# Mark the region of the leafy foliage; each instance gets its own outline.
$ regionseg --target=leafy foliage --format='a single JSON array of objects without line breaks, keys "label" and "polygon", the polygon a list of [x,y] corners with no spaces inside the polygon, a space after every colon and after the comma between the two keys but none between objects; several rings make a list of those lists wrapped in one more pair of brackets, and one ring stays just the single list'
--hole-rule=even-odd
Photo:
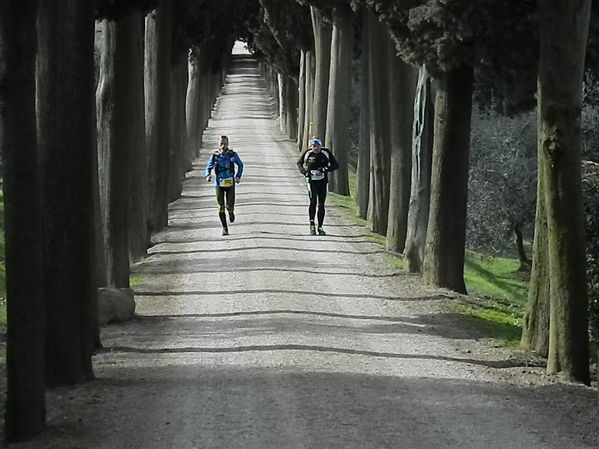
[{"label": "leafy foliage", "polygon": [[96,15],[98,19],[115,19],[127,14],[133,10],[140,10],[146,13],[157,6],[158,0],[97,0],[96,7]]},{"label": "leafy foliage", "polygon": [[526,233],[531,236],[533,227],[536,195],[536,132],[534,116],[530,114],[519,116],[513,119],[483,113],[473,116],[469,188],[467,243],[470,248],[493,253],[502,253],[507,251],[516,225]]},{"label": "leafy foliage", "polygon": [[591,332],[595,339],[599,340],[599,217],[596,212],[599,210],[599,164],[586,161],[583,164],[583,182],[585,221],[586,243],[587,281],[588,289],[590,320],[590,326]]},{"label": "leafy foliage", "polygon": [[536,35],[536,2],[532,0],[401,0],[394,1],[374,0],[361,1],[387,25],[395,42],[396,49],[404,61],[418,66],[425,65],[430,73],[436,76],[466,63],[475,69],[477,93],[479,103],[508,114],[533,108],[538,58],[538,39]]},{"label": "leafy foliage", "polygon": [[264,11],[264,19],[280,47],[284,49],[290,47],[307,50],[313,47],[313,40],[312,27],[309,8],[296,2],[289,2],[285,0],[260,0],[260,4]]},{"label": "leafy foliage", "polygon": [[258,14],[260,6],[258,0],[176,0],[174,4],[173,18],[175,37],[174,41],[178,42],[177,47],[185,51],[190,48],[192,52],[197,52],[203,48],[208,62],[214,71],[218,70],[222,55],[228,51],[237,39],[247,41],[251,35],[250,30],[258,20]]},{"label": "leafy foliage", "polygon": [[299,71],[300,49],[309,49],[313,46],[310,12],[308,7],[295,2],[282,2],[282,0],[260,0],[260,8],[258,19],[249,30],[251,34],[248,43],[249,48],[259,57],[263,59],[276,68],[278,72],[297,79]]},{"label": "leafy foliage", "polygon": [[585,75],[583,97],[582,125],[583,141],[583,154],[584,158],[595,162],[599,162],[599,78],[590,71],[587,71]]}]

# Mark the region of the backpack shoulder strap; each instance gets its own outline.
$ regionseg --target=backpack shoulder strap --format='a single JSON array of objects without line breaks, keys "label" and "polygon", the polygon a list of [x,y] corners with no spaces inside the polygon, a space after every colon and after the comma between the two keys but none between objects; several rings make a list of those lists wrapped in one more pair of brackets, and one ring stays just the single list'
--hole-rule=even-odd
[{"label": "backpack shoulder strap", "polygon": [[313,150],[309,149],[305,152],[304,158],[304,162],[306,162],[309,156],[309,155],[313,153]]}]

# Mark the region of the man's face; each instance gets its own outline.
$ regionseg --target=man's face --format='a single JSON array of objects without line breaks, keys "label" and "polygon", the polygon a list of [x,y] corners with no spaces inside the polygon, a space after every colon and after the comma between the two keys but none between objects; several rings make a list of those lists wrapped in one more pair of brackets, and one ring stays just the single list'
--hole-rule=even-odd
[{"label": "man's face", "polygon": [[219,141],[219,146],[220,150],[226,150],[228,147],[228,139],[223,137],[221,137]]},{"label": "man's face", "polygon": [[311,149],[316,153],[319,153],[321,148],[321,146],[319,145],[313,145],[315,144],[311,145]]}]

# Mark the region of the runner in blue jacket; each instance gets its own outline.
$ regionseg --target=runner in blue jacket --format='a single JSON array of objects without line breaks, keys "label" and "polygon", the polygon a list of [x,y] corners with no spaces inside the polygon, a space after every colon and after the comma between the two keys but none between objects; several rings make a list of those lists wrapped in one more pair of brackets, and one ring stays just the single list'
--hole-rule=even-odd
[{"label": "runner in blue jacket", "polygon": [[[228,235],[228,228],[225,209],[229,212],[229,219],[232,224],[235,220],[234,208],[235,200],[235,184],[239,184],[243,171],[243,163],[236,152],[229,148],[229,140],[227,136],[221,136],[219,140],[219,149],[214,152],[210,157],[205,169],[206,182],[211,182],[212,178],[211,173],[213,169],[215,173],[214,180],[214,184],[218,206],[219,216],[223,229],[222,235]],[[234,167],[237,166],[237,171]]]}]

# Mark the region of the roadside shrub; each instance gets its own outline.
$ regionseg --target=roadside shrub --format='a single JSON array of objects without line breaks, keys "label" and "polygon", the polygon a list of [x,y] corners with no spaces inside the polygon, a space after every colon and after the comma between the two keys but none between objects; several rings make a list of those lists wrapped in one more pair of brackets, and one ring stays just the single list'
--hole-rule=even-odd
[{"label": "roadside shrub", "polygon": [[585,74],[582,117],[583,156],[584,159],[590,160],[595,162],[599,162],[599,79],[589,71]]},{"label": "roadside shrub", "polygon": [[513,118],[503,117],[492,114],[481,113],[473,116],[469,182],[467,244],[470,249],[495,254],[513,254],[515,247],[513,243],[516,228],[524,234],[525,238],[531,238],[534,221],[536,190],[536,125],[534,114],[523,114]]},{"label": "roadside shrub", "polygon": [[583,161],[583,189],[585,220],[586,244],[587,279],[588,291],[590,328],[591,334],[595,340],[599,341],[599,216],[596,214],[599,209],[599,164],[588,161]]}]

